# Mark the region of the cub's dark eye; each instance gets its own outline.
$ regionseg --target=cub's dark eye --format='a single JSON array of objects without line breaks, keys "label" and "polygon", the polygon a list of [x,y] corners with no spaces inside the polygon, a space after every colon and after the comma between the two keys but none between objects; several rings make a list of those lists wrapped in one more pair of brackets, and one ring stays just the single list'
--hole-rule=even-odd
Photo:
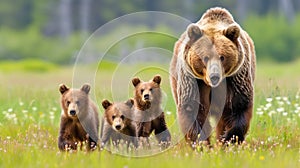
[{"label": "cub's dark eye", "polygon": [[126,118],[124,117],[126,116],[122,115],[119,117],[123,120]]},{"label": "cub's dark eye", "polygon": [[206,56],[205,58],[204,56],[204,62],[207,63],[209,59],[210,58]]},{"label": "cub's dark eye", "polygon": [[225,58],[223,57],[225,56],[220,56],[220,60],[223,62]]},{"label": "cub's dark eye", "polygon": [[144,89],[141,89],[141,95],[144,91]]},{"label": "cub's dark eye", "polygon": [[112,117],[113,121],[114,120],[116,116],[114,114]]},{"label": "cub's dark eye", "polygon": [[151,87],[150,89],[151,93],[153,89]]},{"label": "cub's dark eye", "polygon": [[67,103],[67,106],[69,106],[71,102],[69,101],[65,102]]},{"label": "cub's dark eye", "polygon": [[78,101],[74,102],[78,105],[81,103]]}]

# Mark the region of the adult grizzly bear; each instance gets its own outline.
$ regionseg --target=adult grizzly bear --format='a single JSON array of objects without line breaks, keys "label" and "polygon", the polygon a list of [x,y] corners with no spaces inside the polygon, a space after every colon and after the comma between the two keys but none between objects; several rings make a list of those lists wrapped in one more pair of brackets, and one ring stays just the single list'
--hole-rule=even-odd
[{"label": "adult grizzly bear", "polygon": [[216,137],[222,141],[240,142],[244,141],[251,120],[253,107],[253,85],[255,74],[256,59],[253,41],[249,36],[234,20],[231,14],[225,9],[217,7],[207,10],[198,22],[190,24],[187,29],[176,43],[174,49],[174,54],[171,62],[170,71],[170,78],[173,94],[177,107],[177,113],[180,126],[186,140],[193,143],[204,140],[209,141],[211,127],[207,118],[211,115],[216,116],[218,122],[216,130]]}]

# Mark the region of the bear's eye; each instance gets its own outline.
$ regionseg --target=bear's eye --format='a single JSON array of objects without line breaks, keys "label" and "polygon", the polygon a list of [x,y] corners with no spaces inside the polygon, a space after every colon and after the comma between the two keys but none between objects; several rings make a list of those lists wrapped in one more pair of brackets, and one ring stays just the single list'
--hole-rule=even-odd
[{"label": "bear's eye", "polygon": [[114,120],[116,116],[114,114],[112,117],[113,121]]},{"label": "bear's eye", "polygon": [[71,102],[69,101],[65,102],[67,103],[67,106],[69,106]]},{"label": "bear's eye", "polygon": [[150,92],[152,92],[152,90],[154,89],[150,88]]},{"label": "bear's eye", "polygon": [[209,59],[209,57],[207,56],[205,57],[204,58],[204,62],[207,63]]},{"label": "bear's eye", "polygon": [[119,117],[123,120],[126,118],[124,117],[126,116],[122,115]]},{"label": "bear's eye", "polygon": [[141,95],[144,91],[144,89],[141,89]]},{"label": "bear's eye", "polygon": [[220,60],[223,62],[225,58],[223,57],[225,56],[220,56]]}]

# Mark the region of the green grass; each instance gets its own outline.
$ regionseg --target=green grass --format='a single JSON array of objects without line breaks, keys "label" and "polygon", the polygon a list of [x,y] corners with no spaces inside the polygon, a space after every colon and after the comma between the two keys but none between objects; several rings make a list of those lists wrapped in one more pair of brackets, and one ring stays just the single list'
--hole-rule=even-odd
[{"label": "green grass", "polygon": [[16,61],[4,61],[0,62],[0,71],[7,72],[19,71],[30,72],[46,72],[55,70],[57,67],[56,65],[51,63],[33,59],[26,59],[28,60]]},{"label": "green grass", "polygon": [[100,66],[78,67],[74,77],[77,81],[73,81],[73,71],[72,67],[57,68],[41,73],[19,70],[0,71],[0,79],[2,83],[0,89],[0,167],[129,167],[246,167],[300,167],[300,93],[299,83],[300,61],[292,64],[275,64],[259,63],[256,77],[255,106],[251,126],[245,143],[241,145],[230,145],[225,148],[216,144],[213,139],[213,148],[202,147],[193,152],[183,140],[168,150],[151,156],[138,158],[122,156],[117,154],[112,154],[106,151],[88,153],[84,151],[65,153],[60,152],[57,147],[57,141],[60,113],[58,84],[64,83],[78,87],[83,83],[88,81],[93,85],[91,97],[100,105],[101,100],[105,98],[116,100],[124,100],[132,96],[132,89],[130,79],[134,76],[139,76],[143,80],[148,80],[158,73],[162,75],[162,85],[165,95],[163,103],[165,110],[170,112],[166,117],[173,136],[179,140],[179,130],[176,121],[176,111],[170,89],[167,71],[169,65],[150,64],[123,66],[112,68],[113,63],[104,63]]}]

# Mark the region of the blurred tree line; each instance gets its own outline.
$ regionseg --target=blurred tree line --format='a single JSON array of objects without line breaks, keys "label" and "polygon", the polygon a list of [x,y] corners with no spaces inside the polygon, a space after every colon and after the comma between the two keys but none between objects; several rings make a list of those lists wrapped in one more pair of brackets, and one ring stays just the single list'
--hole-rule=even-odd
[{"label": "blurred tree line", "polygon": [[[160,11],[169,12],[186,18],[194,22],[200,18],[204,11],[211,7],[218,6],[224,7],[231,11],[234,17],[253,38],[256,45],[258,60],[288,61],[292,61],[300,56],[300,17],[299,13],[300,9],[300,0],[250,0],[188,0],[184,1],[178,0],[145,0],[143,1],[137,0],[72,0],[2,0],[0,3],[0,59],[4,60],[11,59],[16,60],[29,58],[40,59],[57,63],[64,64],[71,63],[72,59],[77,53],[81,46],[90,34],[102,25],[120,16],[134,12],[145,11]],[[174,43],[176,40],[164,39],[158,39],[161,44],[168,43]],[[171,46],[166,44],[165,48],[172,50]],[[149,27],[151,27],[151,19],[149,19]]]}]

